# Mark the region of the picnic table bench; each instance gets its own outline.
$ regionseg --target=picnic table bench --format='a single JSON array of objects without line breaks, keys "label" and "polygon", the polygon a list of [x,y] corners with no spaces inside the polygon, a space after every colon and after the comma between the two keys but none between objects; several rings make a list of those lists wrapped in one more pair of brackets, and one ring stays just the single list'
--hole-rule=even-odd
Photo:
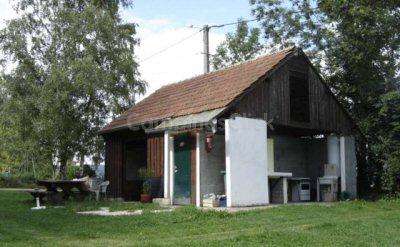
[{"label": "picnic table bench", "polygon": [[[80,201],[84,199],[90,192],[89,188],[86,186],[85,181],[65,180],[38,180],[37,184],[46,188],[46,191],[42,191],[42,192],[35,195],[46,197],[51,204],[63,204],[66,199],[67,201],[71,195],[75,199]],[[75,189],[78,191],[73,191]]]}]

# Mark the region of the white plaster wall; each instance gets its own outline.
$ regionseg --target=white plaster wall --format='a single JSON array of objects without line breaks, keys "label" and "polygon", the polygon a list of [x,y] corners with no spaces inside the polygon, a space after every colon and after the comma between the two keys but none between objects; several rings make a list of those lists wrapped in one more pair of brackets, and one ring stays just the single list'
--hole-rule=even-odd
[{"label": "white plaster wall", "polygon": [[269,200],[268,190],[267,146],[267,126],[265,121],[261,120],[238,117],[234,119],[225,120],[226,161],[227,207],[238,206],[247,206],[268,204]]}]

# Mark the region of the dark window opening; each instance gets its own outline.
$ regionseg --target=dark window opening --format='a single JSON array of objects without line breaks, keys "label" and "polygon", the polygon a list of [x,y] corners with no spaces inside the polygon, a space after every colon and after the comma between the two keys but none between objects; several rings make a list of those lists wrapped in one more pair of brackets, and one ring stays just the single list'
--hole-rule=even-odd
[{"label": "dark window opening", "polygon": [[295,77],[291,75],[289,80],[290,84],[290,118],[292,121],[305,122],[310,122],[309,96],[309,90],[308,79],[306,75],[300,76],[296,75]]}]

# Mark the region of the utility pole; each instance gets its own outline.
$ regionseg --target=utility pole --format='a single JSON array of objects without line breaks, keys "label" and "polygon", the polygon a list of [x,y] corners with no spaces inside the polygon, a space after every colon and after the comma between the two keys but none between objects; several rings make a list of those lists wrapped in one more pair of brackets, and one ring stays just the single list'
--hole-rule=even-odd
[{"label": "utility pole", "polygon": [[208,25],[204,25],[203,30],[203,50],[204,68],[204,74],[209,73],[210,69],[210,62],[209,45],[209,32],[210,28]]}]

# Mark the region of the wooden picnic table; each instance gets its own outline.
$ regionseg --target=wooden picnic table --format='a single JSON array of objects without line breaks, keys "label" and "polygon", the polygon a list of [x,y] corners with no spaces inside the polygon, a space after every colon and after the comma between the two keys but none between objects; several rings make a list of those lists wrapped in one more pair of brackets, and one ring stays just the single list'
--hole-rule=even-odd
[{"label": "wooden picnic table", "polygon": [[[84,181],[74,180],[38,180],[37,184],[46,188],[47,192],[47,198],[49,199],[50,203],[57,204],[63,203],[63,201],[68,200],[71,195],[78,200],[83,200],[90,192]],[[74,187],[79,191],[73,192]]]}]

